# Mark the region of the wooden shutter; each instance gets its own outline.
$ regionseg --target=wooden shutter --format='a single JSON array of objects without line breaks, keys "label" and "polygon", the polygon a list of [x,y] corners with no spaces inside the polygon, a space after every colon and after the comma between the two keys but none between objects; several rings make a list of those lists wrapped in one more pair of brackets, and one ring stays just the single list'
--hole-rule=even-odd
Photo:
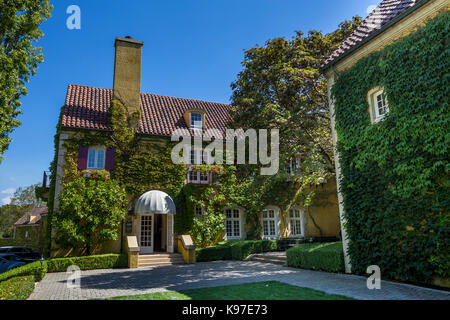
[{"label": "wooden shutter", "polygon": [[88,153],[88,147],[86,146],[81,146],[79,147],[78,156],[78,169],[81,170],[85,170],[87,169]]},{"label": "wooden shutter", "polygon": [[106,151],[105,169],[105,170],[110,171],[111,171],[115,168],[114,167],[115,149],[111,148],[108,148]]}]

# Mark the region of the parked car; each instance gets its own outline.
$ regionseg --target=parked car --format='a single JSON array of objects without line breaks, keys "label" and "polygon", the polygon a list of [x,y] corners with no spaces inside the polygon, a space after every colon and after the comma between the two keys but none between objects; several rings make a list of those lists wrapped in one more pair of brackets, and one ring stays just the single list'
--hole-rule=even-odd
[{"label": "parked car", "polygon": [[26,247],[20,246],[8,246],[6,247],[0,247],[0,254],[12,254],[18,256],[19,258],[32,260],[33,261],[37,260],[41,258],[41,255],[39,251],[36,251]]},{"label": "parked car", "polygon": [[33,262],[37,260],[36,258],[27,258],[21,257],[11,253],[0,253],[0,257],[9,261],[22,262],[26,264],[29,263]]},{"label": "parked car", "polygon": [[11,254],[4,254],[0,255],[0,273],[2,273],[10,270],[14,268],[19,267],[26,264],[25,262],[19,260],[20,258]]}]

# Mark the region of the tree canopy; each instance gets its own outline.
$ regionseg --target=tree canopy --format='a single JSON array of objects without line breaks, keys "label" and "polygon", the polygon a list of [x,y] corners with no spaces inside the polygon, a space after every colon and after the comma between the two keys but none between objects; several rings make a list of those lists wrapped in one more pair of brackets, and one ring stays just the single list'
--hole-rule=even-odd
[{"label": "tree canopy", "polygon": [[[236,81],[232,83],[232,124],[235,128],[280,129],[280,158],[281,170],[295,156],[301,156],[302,178],[304,182],[309,176],[315,180],[334,173],[334,165],[328,104],[326,82],[324,75],[320,71],[320,67],[324,60],[359,26],[363,19],[356,16],[351,20],[341,23],[336,31],[326,34],[316,30],[309,31],[306,35],[299,30],[291,40],[283,38],[278,38],[267,41],[264,47],[257,46],[245,51],[245,56],[242,64],[244,69],[239,73]],[[252,174],[252,170],[245,173],[248,175]]]},{"label": "tree canopy", "polygon": [[27,90],[25,86],[31,75],[35,75],[38,64],[43,61],[44,57],[42,52],[42,48],[34,46],[34,42],[38,40],[44,35],[40,28],[41,23],[50,17],[52,8],[48,0],[0,0],[0,119],[0,164],[3,159],[3,155],[7,149],[11,140],[9,136],[15,128],[19,126],[20,122],[17,118],[21,111],[20,97],[27,94]]}]

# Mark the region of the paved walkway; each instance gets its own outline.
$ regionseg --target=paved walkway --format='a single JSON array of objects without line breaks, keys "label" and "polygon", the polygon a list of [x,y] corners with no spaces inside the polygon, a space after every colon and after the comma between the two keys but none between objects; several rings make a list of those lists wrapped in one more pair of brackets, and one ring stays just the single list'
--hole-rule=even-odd
[{"label": "paved walkway", "polygon": [[441,299],[450,300],[450,293],[443,291],[390,282],[382,281],[380,290],[369,290],[366,286],[366,278],[352,275],[336,274],[285,267],[277,265],[250,261],[217,261],[187,265],[165,266],[134,269],[113,269],[81,271],[81,287],[77,289],[67,289],[67,273],[49,273],[36,287],[29,299],[62,300],[101,298],[139,294],[159,291],[187,289],[274,280],[298,286],[316,289],[332,294],[339,294],[359,299]]}]

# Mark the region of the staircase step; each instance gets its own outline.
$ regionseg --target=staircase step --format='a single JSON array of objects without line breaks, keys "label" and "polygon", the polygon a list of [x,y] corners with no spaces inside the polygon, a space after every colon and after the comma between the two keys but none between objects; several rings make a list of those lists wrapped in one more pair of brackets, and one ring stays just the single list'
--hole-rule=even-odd
[{"label": "staircase step", "polygon": [[184,259],[182,255],[180,254],[162,253],[159,253],[155,254],[147,254],[139,255],[138,260],[138,267],[160,266],[165,266],[177,264],[185,264]]}]

